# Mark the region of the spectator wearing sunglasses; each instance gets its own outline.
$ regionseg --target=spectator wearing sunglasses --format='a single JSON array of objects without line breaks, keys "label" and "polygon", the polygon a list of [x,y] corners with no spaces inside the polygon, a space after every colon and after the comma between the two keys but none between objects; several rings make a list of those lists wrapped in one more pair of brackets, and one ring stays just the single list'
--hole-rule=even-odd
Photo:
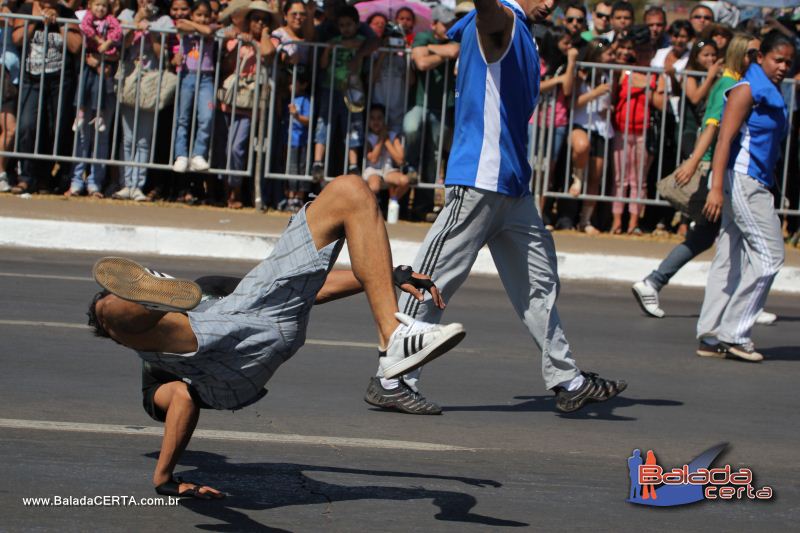
[{"label": "spectator wearing sunglasses", "polygon": [[592,29],[584,31],[581,35],[582,38],[587,41],[591,41],[599,37],[610,30],[610,24],[612,5],[610,1],[606,0],[601,0],[595,4],[591,19]]},{"label": "spectator wearing sunglasses", "polygon": [[698,4],[690,11],[690,22],[696,35],[700,35],[706,27],[715,22],[714,17],[714,12],[707,6],[702,4]]},{"label": "spectator wearing sunglasses", "polygon": [[587,12],[585,7],[580,2],[570,2],[566,7],[563,22],[563,26],[571,37],[573,37],[573,41],[578,42],[580,36],[587,28],[586,18]]}]

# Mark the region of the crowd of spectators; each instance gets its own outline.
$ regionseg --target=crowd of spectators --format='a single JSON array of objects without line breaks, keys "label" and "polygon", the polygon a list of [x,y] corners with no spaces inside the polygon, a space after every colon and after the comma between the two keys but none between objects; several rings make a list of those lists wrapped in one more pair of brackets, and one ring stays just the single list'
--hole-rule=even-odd
[{"label": "crowd of spectators", "polygon": [[[322,179],[346,172],[361,174],[386,206],[395,206],[406,219],[433,219],[442,202],[433,188],[410,185],[440,182],[445,170],[452,131],[459,46],[447,38],[448,29],[475,5],[459,0],[455,9],[435,4],[429,20],[407,7],[388,12],[372,11],[365,15],[345,0],[167,0],[133,0],[129,6],[118,0],[35,0],[16,5],[10,0],[1,11],[41,17],[41,22],[10,18],[0,25],[4,69],[0,115],[0,148],[23,155],[51,147],[78,162],[0,158],[0,192],[49,192],[140,201],[165,200],[240,208],[258,202],[265,208],[295,211],[322,185]],[[770,13],[732,10],[726,2],[698,2],[684,19],[671,20],[661,6],[648,6],[640,18],[630,2],[599,0],[588,9],[582,2],[560,2],[549,20],[532,28],[541,55],[542,99],[549,107],[531,127],[551,131],[547,191],[564,191],[575,197],[604,193],[634,201],[609,203],[548,196],[539,207],[549,228],[636,234],[646,231],[686,230],[690,220],[665,208],[636,202],[655,198],[655,183],[691,156],[710,89],[723,72],[723,57],[736,31],[755,34],[777,28],[796,40],[800,29],[800,10]],[[264,74],[273,78],[270,119],[266,173],[314,179],[261,180],[261,199],[254,198],[253,179],[211,174],[208,168],[248,169],[252,133],[259,127],[253,92],[259,56],[263,58]],[[176,100],[132,94],[129,77],[157,79],[163,70],[174,73]],[[664,74],[616,68],[603,69],[601,65],[631,65],[661,69]],[[116,159],[122,165],[84,164],[81,159]],[[790,168],[797,168],[797,148],[792,142]],[[789,198],[797,198],[796,184],[788,184]],[[77,19],[65,28],[57,19]],[[44,56],[44,28],[50,33]],[[165,37],[158,29],[177,29]],[[238,90],[228,82],[238,77]]]}]

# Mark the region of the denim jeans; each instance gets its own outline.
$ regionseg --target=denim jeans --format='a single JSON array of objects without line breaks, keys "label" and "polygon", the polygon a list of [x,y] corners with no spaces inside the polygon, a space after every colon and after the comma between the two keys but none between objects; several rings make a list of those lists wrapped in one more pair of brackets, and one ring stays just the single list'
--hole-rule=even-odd
[{"label": "denim jeans", "polygon": [[[213,92],[214,74],[205,72],[199,73],[199,89],[197,93],[197,99],[195,103],[195,92],[198,82],[198,73],[194,72],[181,73],[179,84],[179,94],[178,113],[176,130],[175,153],[176,157],[189,156],[191,146],[191,156],[201,156],[207,159],[214,109],[214,97]],[[190,137],[192,126],[192,119],[195,115],[196,109],[195,132],[194,144],[190,145]]]},{"label": "denim jeans", "polygon": [[681,268],[695,257],[713,246],[720,229],[720,222],[714,223],[702,221],[690,228],[683,243],[676,246],[661,263],[647,278],[656,290],[661,290]]},{"label": "denim jeans", "polygon": [[[122,105],[120,111],[123,129],[123,152],[125,161],[148,163],[149,161],[155,114],[151,111],[139,109],[137,117],[133,107]],[[147,169],[143,167],[126,166],[124,170],[124,177],[125,187],[132,189],[143,189],[147,178]]]},{"label": "denim jeans", "polygon": [[[247,169],[251,121],[250,115],[235,115],[232,120],[230,113],[225,113],[224,118],[227,132],[227,136],[218,139],[217,149],[224,149],[228,155],[225,162],[221,162],[222,168],[233,170],[243,170]],[[242,183],[242,176],[227,176],[228,184],[232,187],[239,187]],[[228,152],[229,141],[230,143],[230,152]]]},{"label": "denim jeans", "polygon": [[[98,116],[102,118],[106,125],[106,129],[102,132],[96,131],[94,125],[89,123],[90,117],[85,117],[84,123],[76,133],[76,150],[75,155],[80,158],[107,159],[109,155],[109,139],[112,128],[111,122],[113,114],[114,105],[106,103],[104,110],[95,114],[91,118]],[[81,161],[74,164],[70,189],[77,192],[84,190],[84,183],[83,176],[88,166],[89,172],[86,182],[89,193],[102,191],[106,173],[106,164],[88,164]],[[95,134],[97,139],[97,143],[95,147]]]}]

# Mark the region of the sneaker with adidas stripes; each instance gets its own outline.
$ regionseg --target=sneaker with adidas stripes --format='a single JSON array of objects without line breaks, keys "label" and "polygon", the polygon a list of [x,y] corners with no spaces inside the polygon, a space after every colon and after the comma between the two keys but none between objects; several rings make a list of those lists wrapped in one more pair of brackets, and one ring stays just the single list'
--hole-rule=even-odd
[{"label": "sneaker with adidas stripes", "polygon": [[466,333],[462,325],[458,323],[454,323],[445,325],[433,324],[415,320],[409,316],[399,312],[394,315],[401,323],[390,337],[386,350],[379,352],[379,362],[383,377],[388,379],[398,377],[414,370],[442,355],[454,347],[465,337]]},{"label": "sneaker with adidas stripes", "polygon": [[171,276],[149,269],[129,259],[117,257],[106,257],[97,261],[93,269],[93,276],[99,285],[113,294],[121,298],[141,305],[148,309],[159,311],[176,312],[183,312],[191,310],[198,305],[202,297],[202,291],[197,284],[189,280],[176,279]]}]

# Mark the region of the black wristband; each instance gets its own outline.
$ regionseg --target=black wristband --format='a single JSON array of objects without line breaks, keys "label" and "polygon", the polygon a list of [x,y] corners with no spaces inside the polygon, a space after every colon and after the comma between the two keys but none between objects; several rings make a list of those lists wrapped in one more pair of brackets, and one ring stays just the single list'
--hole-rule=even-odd
[{"label": "black wristband", "polygon": [[407,265],[400,265],[394,269],[393,276],[394,284],[399,288],[405,284],[409,284],[418,289],[429,290],[434,287],[434,283],[428,279],[422,279],[413,277],[413,268]]},{"label": "black wristband", "polygon": [[412,278],[413,270],[411,266],[405,265],[399,265],[394,269],[393,274],[393,281],[396,287],[400,288],[404,284],[408,283]]}]

